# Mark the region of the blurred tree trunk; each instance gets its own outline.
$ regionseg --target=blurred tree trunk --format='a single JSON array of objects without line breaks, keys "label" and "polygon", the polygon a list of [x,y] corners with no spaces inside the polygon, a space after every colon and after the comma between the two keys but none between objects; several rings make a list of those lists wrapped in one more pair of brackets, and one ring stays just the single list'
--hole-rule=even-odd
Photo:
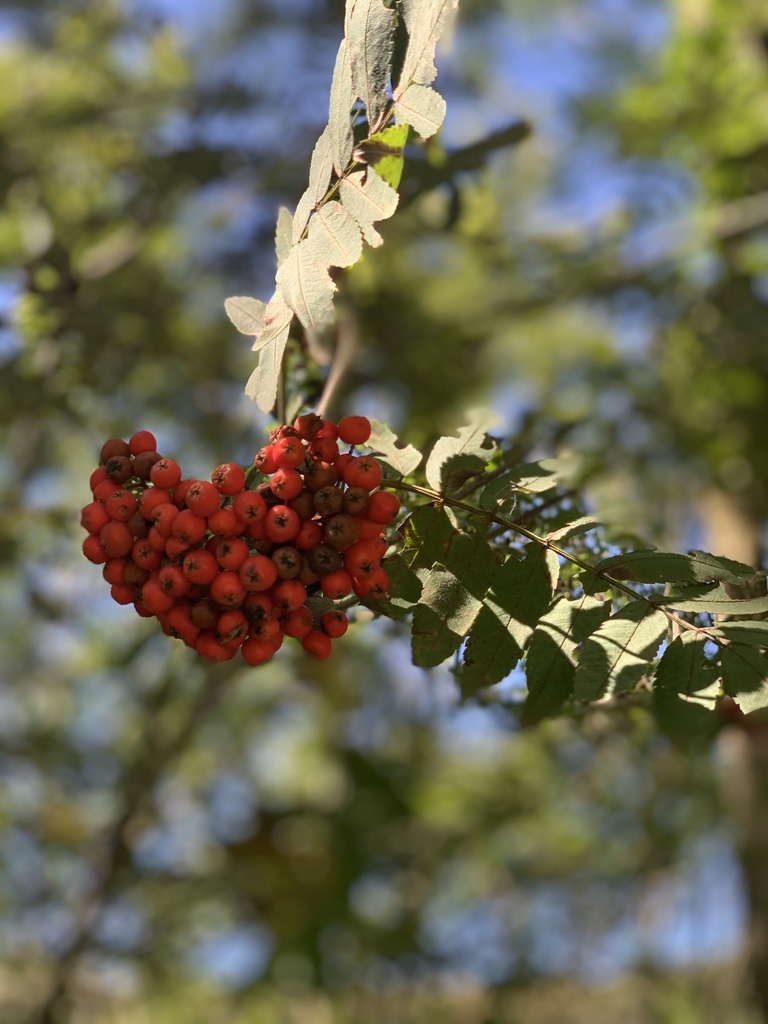
[{"label": "blurred tree trunk", "polygon": [[[768,1024],[768,716],[761,711],[747,717],[737,713],[733,721],[720,735],[719,750],[720,785],[724,803],[736,826],[737,844],[748,900],[749,928],[749,965],[754,996],[764,1020]],[[758,512],[718,489],[713,489],[706,495],[703,505],[706,532],[705,547],[714,553],[758,567],[762,561]],[[764,580],[760,580],[757,587],[745,583],[743,596],[756,596],[758,591],[765,593]]]}]

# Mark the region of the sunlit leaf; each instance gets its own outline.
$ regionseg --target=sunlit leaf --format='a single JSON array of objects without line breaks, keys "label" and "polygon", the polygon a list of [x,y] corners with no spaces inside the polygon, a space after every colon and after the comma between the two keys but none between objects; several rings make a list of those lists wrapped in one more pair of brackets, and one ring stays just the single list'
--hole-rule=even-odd
[{"label": "sunlit leaf", "polygon": [[630,552],[603,559],[594,568],[618,580],[631,580],[650,583],[672,582],[677,583],[700,583],[716,581],[738,584],[755,576],[755,570],[751,567],[732,560],[697,551],[689,554],[666,553],[654,550]]},{"label": "sunlit leaf", "polygon": [[343,38],[338,51],[331,86],[328,124],[334,169],[339,176],[346,170],[352,153],[353,143],[353,135],[350,115],[354,99],[349,48],[347,40]]},{"label": "sunlit leaf", "polygon": [[708,630],[711,634],[727,639],[729,642],[764,647],[768,647],[768,622],[749,620],[750,621],[718,622],[716,627]]},{"label": "sunlit leaf", "polygon": [[558,544],[567,539],[576,536],[581,535],[602,525],[592,517],[587,516],[578,518],[551,532],[546,535],[546,539]]},{"label": "sunlit leaf", "polygon": [[333,296],[335,287],[328,273],[329,262],[325,260],[325,251],[308,238],[293,246],[289,255],[278,272],[277,279],[285,300],[304,326],[316,330],[321,329],[333,319]]},{"label": "sunlit leaf", "polygon": [[389,78],[393,46],[394,10],[386,8],[381,0],[350,0],[347,5],[345,24],[345,34],[348,40],[354,94],[362,99],[366,106],[369,124],[373,127],[387,103],[386,89]]},{"label": "sunlit leaf", "polygon": [[289,210],[284,207],[280,207],[277,220],[275,240],[276,260],[278,270],[289,254],[293,243],[292,239],[293,227],[293,217]]},{"label": "sunlit leaf", "polygon": [[329,265],[342,268],[351,266],[358,260],[362,252],[362,238],[359,228],[352,217],[340,202],[334,201],[324,205],[310,221],[308,239],[317,253],[322,255],[322,261]]},{"label": "sunlit leaf", "polygon": [[404,162],[403,150],[408,136],[408,125],[393,125],[380,132],[370,136],[354,149],[354,158],[360,162],[370,164],[381,178],[394,189],[399,188]]},{"label": "sunlit leaf", "polygon": [[309,183],[307,189],[301,198],[294,215],[292,239],[293,243],[298,242],[304,231],[311,213],[319,204],[328,191],[333,171],[333,156],[330,130],[327,125],[315,145],[310,162]]},{"label": "sunlit leaf", "polygon": [[398,193],[392,188],[370,168],[353,172],[342,179],[339,186],[342,201],[359,225],[365,239],[373,247],[381,246],[383,239],[373,227],[374,222],[392,217],[398,203]]},{"label": "sunlit leaf", "polygon": [[429,138],[438,131],[444,120],[446,111],[446,106],[444,98],[432,88],[417,84],[412,84],[405,91],[398,100],[395,106],[395,115],[398,123],[411,125],[422,138]]},{"label": "sunlit leaf", "polygon": [[406,564],[415,571],[422,570],[428,571],[435,562],[442,562],[446,560],[450,544],[457,532],[455,522],[443,506],[430,504],[418,507],[402,524],[399,531],[403,538],[402,556]]},{"label": "sunlit leaf", "polygon": [[718,667],[706,658],[704,648],[706,643],[691,633],[676,638],[665,650],[657,667],[654,683],[654,705],[659,722],[663,730],[678,741],[690,741],[710,734],[717,724],[710,712],[714,709],[721,688]]},{"label": "sunlit leaf", "polygon": [[648,599],[657,605],[688,612],[705,612],[716,615],[750,615],[768,612],[768,596],[740,599],[732,599],[721,586],[692,585],[688,587],[684,587],[664,595],[654,594]]},{"label": "sunlit leaf", "polygon": [[628,604],[604,623],[585,642],[579,653],[574,682],[575,697],[580,700],[593,701],[627,692],[632,689],[647,672],[667,631],[668,621],[663,612],[652,608],[644,601],[637,600]]},{"label": "sunlit leaf", "polygon": [[412,473],[422,461],[422,455],[416,448],[410,445],[399,447],[397,443],[398,438],[386,424],[376,420],[371,420],[372,431],[367,445],[378,458],[402,476],[406,476]]},{"label": "sunlit leaf", "polygon": [[231,322],[240,333],[251,336],[258,336],[263,329],[265,312],[267,307],[265,302],[250,297],[237,296],[226,299],[224,304],[226,313]]},{"label": "sunlit leaf", "polygon": [[578,646],[608,618],[611,610],[610,603],[585,595],[575,600],[559,598],[539,621],[534,631],[527,650],[525,666],[528,695],[521,716],[522,724],[531,725],[556,712],[573,693]]},{"label": "sunlit leaf", "polygon": [[732,644],[722,649],[721,660],[725,693],[732,697],[741,710],[746,713],[768,707],[768,657],[754,647]]}]

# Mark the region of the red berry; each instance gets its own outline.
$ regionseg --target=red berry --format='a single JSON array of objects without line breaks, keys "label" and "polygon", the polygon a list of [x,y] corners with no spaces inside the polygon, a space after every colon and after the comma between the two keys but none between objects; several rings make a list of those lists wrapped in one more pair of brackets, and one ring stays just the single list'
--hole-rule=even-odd
[{"label": "red berry", "polygon": [[268,510],[265,519],[265,530],[267,538],[275,543],[282,543],[293,539],[298,533],[300,526],[300,522],[298,514],[288,506],[283,504],[278,504]]},{"label": "red berry", "polygon": [[363,416],[348,416],[341,419],[338,424],[338,436],[340,440],[347,444],[352,445],[364,444],[371,437],[371,425],[369,420]]},{"label": "red berry", "polygon": [[126,556],[133,546],[134,539],[129,529],[124,523],[113,520],[104,525],[99,532],[98,538],[105,555],[109,558]]},{"label": "red berry", "polygon": [[219,571],[219,566],[215,557],[211,552],[204,549],[194,549],[186,554],[183,559],[182,570],[184,574],[191,583],[203,585],[208,584],[215,578]]},{"label": "red berry", "polygon": [[92,493],[99,484],[109,479],[106,471],[103,466],[99,466],[91,475],[89,481],[89,485]]},{"label": "red berry", "polygon": [[330,638],[337,638],[342,636],[348,631],[349,622],[345,613],[338,609],[333,609],[322,614],[321,619],[321,624],[324,631]]},{"label": "red berry", "polygon": [[246,595],[246,591],[237,573],[232,571],[224,571],[219,573],[210,584],[210,594],[215,601],[225,607],[235,607],[241,604]]},{"label": "red berry", "polygon": [[149,431],[143,430],[132,435],[128,442],[128,446],[131,454],[135,456],[145,452],[157,451],[157,444],[155,436]]},{"label": "red berry", "polygon": [[376,491],[370,496],[366,513],[367,518],[376,523],[387,525],[391,524],[396,518],[401,506],[400,501],[396,495],[390,491]]},{"label": "red berry", "polygon": [[157,578],[150,577],[141,589],[141,601],[146,609],[156,615],[166,612],[174,605],[174,597],[166,592],[161,586]]},{"label": "red berry", "polygon": [[270,558],[264,555],[256,554],[245,559],[239,570],[239,577],[246,591],[251,592],[266,591],[274,584],[277,578],[277,568]]},{"label": "red berry", "polygon": [[371,575],[380,565],[381,560],[377,545],[369,541],[358,540],[345,551],[343,556],[345,569],[355,578],[365,578]]},{"label": "red berry", "polygon": [[278,612],[284,614],[302,606],[306,600],[306,588],[301,583],[294,579],[280,581],[274,585],[272,592],[273,601]]},{"label": "red berry", "polygon": [[160,569],[158,576],[158,582],[162,590],[166,593],[176,597],[181,597],[188,593],[191,588],[191,584],[188,578],[183,572],[179,565],[169,564]]},{"label": "red berry", "polygon": [[131,549],[130,556],[133,563],[140,569],[150,571],[159,568],[162,563],[164,548],[162,552],[154,549],[151,544],[149,537],[135,540]]},{"label": "red berry", "polygon": [[212,482],[194,480],[190,485],[186,494],[186,507],[201,517],[209,517],[219,508],[220,494]]},{"label": "red berry", "polygon": [[183,541],[189,546],[198,543],[205,535],[207,528],[206,520],[190,509],[180,511],[173,521],[172,528],[172,535]]},{"label": "red berry", "polygon": [[112,438],[105,442],[101,449],[99,461],[101,465],[106,465],[110,458],[115,457],[120,457],[129,458],[131,454],[129,446],[125,441],[119,438]]},{"label": "red berry", "polygon": [[97,534],[104,525],[110,520],[110,516],[105,506],[105,504],[99,501],[95,501],[88,504],[81,509],[80,522],[81,526],[90,534]]},{"label": "red berry", "polygon": [[277,440],[272,446],[273,459],[278,469],[291,470],[296,469],[304,461],[306,454],[306,449],[300,437],[286,436]]},{"label": "red berry", "polygon": [[82,550],[85,557],[94,564],[102,564],[107,561],[107,557],[100,543],[98,535],[93,534],[89,534],[83,543]]},{"label": "red berry", "polygon": [[303,551],[307,551],[316,545],[321,543],[323,538],[323,527],[318,521],[310,519],[301,522],[299,531],[294,539],[294,543],[297,548]]},{"label": "red berry", "polygon": [[208,526],[212,533],[221,536],[236,536],[246,531],[246,524],[239,520],[235,514],[234,509],[231,506],[219,509],[210,515],[207,522]]},{"label": "red berry", "polygon": [[351,487],[362,487],[369,491],[373,490],[378,487],[382,476],[382,466],[373,456],[362,456],[353,459],[346,465],[343,471],[344,482]]},{"label": "red berry", "polygon": [[157,487],[169,490],[174,489],[181,479],[181,469],[174,460],[166,458],[162,458],[152,466],[149,476],[151,482]]},{"label": "red berry", "polygon": [[136,588],[123,584],[113,584],[110,589],[111,596],[119,605],[128,605],[133,603],[136,598]]},{"label": "red berry", "polygon": [[309,449],[309,454],[312,461],[333,463],[339,454],[339,450],[338,445],[335,440],[327,436],[323,436],[321,431],[310,444]]},{"label": "red berry", "polygon": [[246,490],[241,492],[235,497],[232,508],[237,519],[247,525],[262,520],[266,514],[267,506],[263,498],[258,492]]},{"label": "red berry", "polygon": [[238,570],[249,555],[249,549],[247,543],[239,537],[228,536],[215,538],[210,549],[214,555],[220,567],[226,570]]},{"label": "red berry", "polygon": [[267,475],[274,473],[277,470],[278,466],[275,460],[273,446],[268,445],[261,448],[256,454],[254,460],[255,467],[263,473]]},{"label": "red berry", "polygon": [[255,638],[269,644],[275,652],[282,644],[284,635],[278,620],[274,618],[261,619],[251,623],[250,630],[250,635]]},{"label": "red berry", "polygon": [[271,659],[275,653],[275,648],[267,642],[256,637],[252,636],[246,639],[241,648],[241,652],[244,659],[249,664],[254,666],[265,662]]},{"label": "red berry", "polygon": [[282,627],[283,633],[287,636],[295,638],[302,638],[312,631],[313,623],[313,615],[309,608],[303,605],[287,614],[282,621]]},{"label": "red berry", "polygon": [[171,502],[165,502],[153,509],[151,517],[155,528],[161,535],[167,538],[171,536],[173,525],[180,512],[179,508]]},{"label": "red berry", "polygon": [[245,486],[245,474],[243,470],[239,465],[232,463],[226,463],[218,466],[213,472],[211,479],[220,494],[227,496],[232,496],[242,491]]},{"label": "red berry", "polygon": [[146,520],[147,519],[151,520],[153,511],[157,506],[166,503],[170,503],[171,499],[167,491],[161,488],[153,487],[144,490],[139,499],[139,509]]},{"label": "red berry", "polygon": [[195,649],[200,656],[207,660],[219,662],[223,662],[231,660],[237,654],[237,648],[224,646],[220,643],[216,634],[208,629],[200,633],[195,643]]},{"label": "red berry", "polygon": [[301,492],[303,488],[303,479],[300,473],[295,469],[279,468],[272,477],[269,483],[269,487],[272,492],[284,502],[297,497]]},{"label": "red berry", "polygon": [[106,560],[102,573],[104,579],[109,583],[113,585],[122,585],[125,581],[123,577],[124,568],[130,563],[124,558],[114,558]]},{"label": "red berry", "polygon": [[320,429],[322,429],[324,422],[321,417],[314,413],[300,415],[294,422],[293,427],[302,438],[306,440],[311,440]]},{"label": "red berry", "polygon": [[325,632],[313,631],[306,635],[301,641],[303,649],[309,654],[321,660],[328,658],[331,653],[332,645],[331,639]]},{"label": "red berry", "polygon": [[232,609],[222,612],[216,624],[216,631],[219,642],[225,645],[241,646],[248,633],[248,621],[242,611]]},{"label": "red berry", "polygon": [[351,575],[343,569],[338,569],[331,573],[320,577],[320,585],[323,595],[333,600],[340,600],[351,593],[353,581]]}]

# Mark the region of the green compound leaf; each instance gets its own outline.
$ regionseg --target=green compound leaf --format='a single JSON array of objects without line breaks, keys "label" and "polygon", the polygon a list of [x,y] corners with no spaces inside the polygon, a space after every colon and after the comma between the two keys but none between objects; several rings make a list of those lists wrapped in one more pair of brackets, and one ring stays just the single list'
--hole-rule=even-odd
[{"label": "green compound leaf", "polygon": [[726,693],[732,698],[743,712],[747,713],[768,707],[768,659],[764,654],[752,647],[732,644],[722,649],[721,658],[724,688]]},{"label": "green compound leaf", "polygon": [[372,432],[366,446],[383,462],[402,476],[406,476],[413,472],[422,461],[422,455],[414,446],[397,447],[398,438],[387,425],[379,421],[371,420]]},{"label": "green compound leaf", "polygon": [[650,595],[649,600],[654,604],[681,611],[719,615],[750,615],[768,612],[768,596],[743,599],[732,599],[721,586],[698,585],[681,588],[666,595]]},{"label": "green compound leaf", "polygon": [[430,486],[439,491],[455,490],[468,478],[482,472],[495,450],[486,433],[494,421],[493,417],[483,415],[460,430],[457,436],[443,437],[436,442],[426,464],[425,471]]},{"label": "green compound leaf", "polygon": [[446,562],[451,542],[458,533],[454,521],[443,507],[438,505],[425,505],[418,508],[406,519],[400,528],[404,543],[400,553],[407,566],[417,573],[429,570],[435,562]]},{"label": "green compound leaf", "polygon": [[522,710],[521,721],[526,727],[556,713],[563,703],[573,695],[578,646],[608,618],[611,610],[610,603],[585,595],[575,601],[560,597],[538,622],[527,650],[525,667],[528,690],[528,696]]},{"label": "green compound leaf", "polygon": [[359,162],[371,165],[382,179],[393,188],[397,189],[400,183],[404,164],[403,150],[408,136],[408,125],[393,125],[361,142],[354,151],[354,158]]},{"label": "green compound leaf", "polygon": [[481,490],[478,499],[479,507],[489,511],[504,514],[505,510],[504,506],[508,504],[513,508],[517,498],[517,493],[510,474],[505,474],[494,479]]},{"label": "green compound leaf", "polygon": [[521,464],[512,471],[509,476],[510,482],[515,489],[532,493],[542,493],[558,485],[562,477],[568,474],[571,464],[566,460],[562,459],[550,458],[531,463]]},{"label": "green compound leaf", "polygon": [[708,632],[719,637],[726,638],[729,642],[768,648],[768,622],[758,621],[736,621],[727,623],[718,623],[716,628],[710,628]]},{"label": "green compound leaf", "polygon": [[676,638],[664,651],[656,671],[653,694],[656,714],[662,730],[678,742],[690,742],[711,734],[717,725],[711,713],[721,692],[718,667],[706,658],[704,650],[705,642],[690,633]]},{"label": "green compound leaf", "polygon": [[559,564],[556,556],[539,545],[529,545],[522,560],[510,557],[494,575],[485,595],[482,607],[469,636],[464,654],[463,665],[457,675],[464,697],[468,696],[480,688],[493,685],[506,677],[518,662],[539,620],[550,604],[559,573]]},{"label": "green compound leaf", "polygon": [[644,601],[633,601],[607,620],[585,642],[580,651],[574,681],[575,697],[580,700],[593,701],[625,693],[632,689],[647,672],[667,631],[668,620],[662,611],[653,609]]},{"label": "green compound leaf", "polygon": [[414,611],[412,629],[412,652],[414,664],[425,668],[436,667],[457,650],[474,622],[482,603],[480,599],[470,593],[461,580],[443,564],[435,563],[426,579],[419,604]]},{"label": "green compound leaf", "polygon": [[386,570],[389,581],[388,593],[386,597],[378,599],[370,605],[374,610],[392,619],[400,619],[410,613],[421,598],[423,586],[421,581],[400,553],[386,557]]},{"label": "green compound leaf", "polygon": [[567,539],[576,536],[581,535],[603,525],[593,518],[588,516],[576,519],[547,534],[545,540],[558,544]]},{"label": "green compound leaf", "polygon": [[607,574],[617,580],[629,580],[650,583],[701,583],[719,581],[737,585],[755,576],[755,570],[751,567],[732,560],[696,551],[689,554],[666,553],[654,550],[630,552],[601,560],[594,568]]}]

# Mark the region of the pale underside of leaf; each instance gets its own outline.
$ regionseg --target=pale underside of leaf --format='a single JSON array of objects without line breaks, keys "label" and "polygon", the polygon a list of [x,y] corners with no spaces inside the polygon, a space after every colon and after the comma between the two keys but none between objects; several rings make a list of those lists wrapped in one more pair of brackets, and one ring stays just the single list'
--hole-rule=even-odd
[{"label": "pale underside of leaf", "polygon": [[371,420],[372,433],[366,446],[384,462],[402,476],[407,476],[415,470],[422,460],[422,454],[413,446],[399,447],[397,443],[398,439],[387,425],[379,421]]},{"label": "pale underside of leaf", "polygon": [[265,309],[262,330],[256,338],[252,347],[252,351],[259,351],[271,342],[281,337],[282,333],[288,330],[293,319],[294,314],[286,302],[281,290],[277,288]]},{"label": "pale underside of leaf", "polygon": [[633,601],[606,622],[584,643],[579,655],[579,661],[574,680],[575,695],[577,699],[591,701],[605,699],[631,690],[647,672],[650,664],[667,632],[667,619],[663,612],[650,608],[645,601]]},{"label": "pale underside of leaf", "polygon": [[347,6],[345,33],[348,40],[354,93],[362,99],[366,106],[369,125],[373,127],[387,102],[386,87],[389,79],[393,45],[393,29],[394,9],[387,9],[381,0],[352,0]]},{"label": "pale underside of leaf", "polygon": [[437,132],[443,123],[446,112],[446,103],[442,96],[430,87],[412,83],[398,100],[395,106],[395,115],[397,122],[411,125],[422,138],[429,138]]},{"label": "pale underside of leaf", "polygon": [[294,215],[292,238],[293,243],[298,242],[307,226],[307,222],[312,212],[327,194],[333,171],[333,155],[330,128],[326,126],[316,144],[311,157],[308,187],[300,199]]},{"label": "pale underside of leaf", "polygon": [[333,319],[333,295],[335,287],[328,273],[328,261],[323,259],[316,244],[307,238],[294,245],[289,255],[278,272],[277,281],[287,303],[296,314],[304,327],[319,331]]},{"label": "pale underside of leaf", "polygon": [[408,47],[394,98],[396,102],[412,83],[428,85],[436,78],[437,70],[434,61],[435,48],[443,29],[448,13],[457,6],[459,0],[402,0],[402,10],[408,33]]},{"label": "pale underside of leaf", "polygon": [[283,329],[262,348],[259,359],[259,364],[253,372],[246,386],[246,395],[255,401],[261,411],[268,414],[274,406],[277,394],[281,367],[290,329],[290,319]]},{"label": "pale underside of leaf", "polygon": [[349,47],[345,38],[339,47],[331,85],[328,128],[329,127],[334,169],[339,176],[346,170],[352,153],[353,143],[353,135],[350,115],[354,100]]},{"label": "pale underside of leaf", "polygon": [[341,202],[335,201],[324,205],[311,220],[308,239],[314,250],[329,265],[342,268],[351,266],[358,260],[362,252],[362,239],[359,227]]},{"label": "pale underside of leaf", "polygon": [[238,331],[245,335],[257,337],[263,329],[265,313],[267,306],[263,301],[248,297],[240,296],[235,296],[226,299],[224,304],[227,316]]},{"label": "pale underside of leaf", "polygon": [[366,241],[375,248],[384,241],[373,227],[374,222],[391,217],[397,206],[399,197],[397,192],[381,179],[371,167],[365,170],[353,172],[340,181],[340,193],[342,202],[358,223]]},{"label": "pale underside of leaf", "polygon": [[289,210],[284,207],[280,207],[276,224],[275,245],[277,266],[278,270],[289,254],[292,245],[293,217]]}]

